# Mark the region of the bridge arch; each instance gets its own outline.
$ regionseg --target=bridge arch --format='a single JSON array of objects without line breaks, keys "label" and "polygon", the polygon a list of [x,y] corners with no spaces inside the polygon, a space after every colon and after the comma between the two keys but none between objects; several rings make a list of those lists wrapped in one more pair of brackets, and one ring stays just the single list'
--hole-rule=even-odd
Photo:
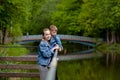
[{"label": "bridge arch", "polygon": [[[61,38],[60,39],[64,41],[64,40],[67,41],[72,41],[73,42],[82,44],[90,46],[96,46],[94,45],[99,44],[103,41],[100,37],[99,39],[88,37],[81,36],[71,35],[67,35],[59,34],[57,35]],[[17,39],[22,41],[16,41],[16,43],[24,44],[28,42],[36,42],[41,40],[42,39],[42,35],[28,35],[30,36],[26,35],[28,36],[23,36],[20,38]]]}]

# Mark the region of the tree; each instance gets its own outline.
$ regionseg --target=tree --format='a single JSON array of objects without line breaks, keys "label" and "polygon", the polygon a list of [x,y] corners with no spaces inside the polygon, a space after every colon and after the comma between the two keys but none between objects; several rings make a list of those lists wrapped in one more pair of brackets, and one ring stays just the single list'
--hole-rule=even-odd
[{"label": "tree", "polygon": [[[102,35],[104,31],[104,33],[108,33],[106,35],[108,41],[112,40],[110,41],[112,42],[116,42],[115,37],[116,30],[119,29],[118,24],[119,26],[119,21],[118,21],[120,10],[119,12],[120,8],[118,8],[119,6],[119,0],[111,1],[113,0],[82,0],[84,1],[82,5],[80,14],[79,15],[79,23],[84,31],[85,35],[87,32],[87,35],[99,36],[100,37],[101,33]],[[112,38],[112,39],[109,38],[113,37]]]},{"label": "tree", "polygon": [[58,25],[59,32],[65,34],[78,34],[76,33],[80,32],[79,25],[77,21],[78,19],[78,14],[80,13],[81,3],[82,5],[82,0],[60,0],[58,5],[55,7],[57,7],[56,11],[53,12],[51,16],[51,23],[56,25],[57,27]]},{"label": "tree", "polygon": [[56,9],[55,6],[58,2],[58,0],[33,0],[32,3],[32,9],[31,13],[32,11],[32,16],[30,20],[31,20],[30,29],[29,30],[30,34],[40,34],[41,33],[43,28],[48,27],[52,24],[50,23],[51,19],[51,16],[50,16],[52,12]]},{"label": "tree", "polygon": [[[2,43],[5,44],[6,42],[7,37],[11,35],[14,37],[19,35],[22,34],[22,29],[25,28],[28,23],[28,22],[30,15],[30,11],[29,13],[30,7],[28,4],[31,3],[31,0],[16,0],[18,1],[14,0],[0,0],[0,25],[1,23],[0,27],[2,28],[0,28],[2,32],[3,36],[2,41],[3,39]],[[20,29],[20,33],[17,35],[13,35],[18,32],[16,32],[17,31],[19,30],[14,30],[16,31],[14,32],[16,33],[11,32],[14,27],[14,29]],[[7,34],[10,33],[10,35]],[[18,27],[20,28],[15,28]]]}]

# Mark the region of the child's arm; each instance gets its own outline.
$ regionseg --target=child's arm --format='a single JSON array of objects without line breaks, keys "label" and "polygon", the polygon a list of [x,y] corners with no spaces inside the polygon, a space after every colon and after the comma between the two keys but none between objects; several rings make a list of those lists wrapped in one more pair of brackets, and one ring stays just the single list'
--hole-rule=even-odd
[{"label": "child's arm", "polygon": [[63,47],[60,39],[57,35],[55,38],[56,42],[59,46],[59,48],[60,46],[59,51],[63,50]]}]

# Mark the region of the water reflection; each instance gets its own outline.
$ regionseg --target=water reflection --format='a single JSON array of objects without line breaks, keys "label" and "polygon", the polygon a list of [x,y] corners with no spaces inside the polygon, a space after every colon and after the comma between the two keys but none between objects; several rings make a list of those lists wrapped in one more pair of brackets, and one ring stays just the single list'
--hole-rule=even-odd
[{"label": "water reflection", "polygon": [[[78,53],[76,54],[80,53],[82,53],[80,54],[94,51],[94,48],[90,46],[85,45],[77,43],[66,41],[62,41],[63,49],[64,47],[63,51],[59,52],[59,55],[61,55],[65,54],[63,55],[68,54],[75,54]],[[36,46],[36,47],[27,48],[30,50],[31,54],[33,53],[33,54],[37,53],[38,49],[37,47],[38,47],[39,43],[40,42],[36,42],[34,43],[26,44],[24,45],[29,45]]]},{"label": "water reflection", "polygon": [[93,47],[85,45],[72,42],[66,41],[64,41],[63,44],[63,48],[64,48],[62,52],[59,53],[59,55],[68,54],[78,54],[79,53],[80,54],[94,51]]},{"label": "water reflection", "polygon": [[106,61],[106,57],[105,56],[101,58],[98,58],[86,59],[82,60],[68,61],[63,61],[59,62],[58,68],[58,72],[59,78],[61,80],[119,80],[120,68],[120,61],[119,59],[119,63],[115,63],[113,66],[113,64],[109,64],[107,67]]}]

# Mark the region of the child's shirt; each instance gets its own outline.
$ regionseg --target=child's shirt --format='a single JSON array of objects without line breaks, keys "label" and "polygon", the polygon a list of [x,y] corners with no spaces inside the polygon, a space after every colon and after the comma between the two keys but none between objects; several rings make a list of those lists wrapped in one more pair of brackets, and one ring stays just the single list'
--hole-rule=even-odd
[{"label": "child's shirt", "polygon": [[52,36],[50,42],[51,45],[54,46],[55,46],[57,43],[62,50],[63,50],[63,47],[60,39],[59,36],[55,35],[56,36]]}]

